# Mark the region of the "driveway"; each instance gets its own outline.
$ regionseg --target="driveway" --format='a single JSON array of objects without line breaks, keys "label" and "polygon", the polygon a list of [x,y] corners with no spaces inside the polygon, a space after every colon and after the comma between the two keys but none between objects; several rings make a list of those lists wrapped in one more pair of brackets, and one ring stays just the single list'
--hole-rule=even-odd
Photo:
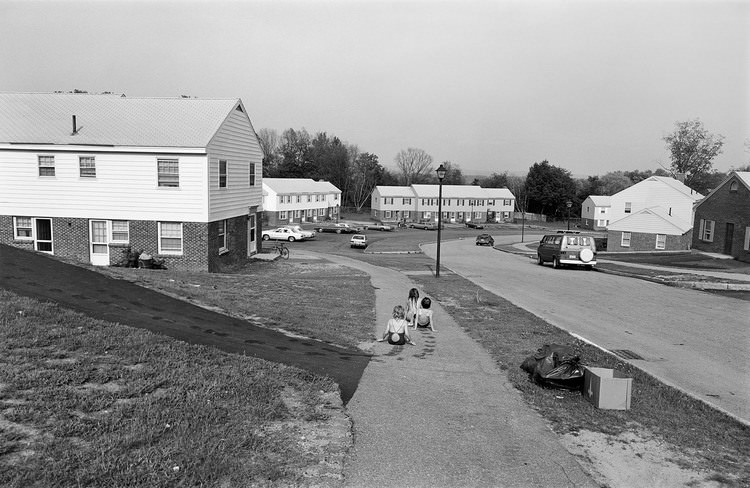
[{"label": "driveway", "polygon": [[347,403],[354,393],[364,370],[370,360],[370,355],[356,350],[345,349],[314,340],[295,338],[181,301],[125,281],[113,279],[81,267],[67,264],[39,253],[29,252],[0,244],[0,287],[21,295],[52,302],[95,318],[145,329],[190,343],[212,346],[227,352],[242,354],[297,367],[330,377],[340,385],[343,402]]},{"label": "driveway", "polygon": [[[441,245],[441,262],[452,270],[488,290],[535,314],[550,323],[607,349],[633,352],[642,359],[628,359],[632,363],[661,380],[746,422],[750,422],[750,364],[746,359],[750,353],[749,303],[743,301],[693,290],[670,287],[635,279],[576,269],[555,270],[548,266],[540,267],[527,257],[477,247],[466,241],[448,241]],[[496,236],[496,243],[510,243],[519,236]],[[429,256],[435,256],[436,245],[427,245],[422,247]]]}]

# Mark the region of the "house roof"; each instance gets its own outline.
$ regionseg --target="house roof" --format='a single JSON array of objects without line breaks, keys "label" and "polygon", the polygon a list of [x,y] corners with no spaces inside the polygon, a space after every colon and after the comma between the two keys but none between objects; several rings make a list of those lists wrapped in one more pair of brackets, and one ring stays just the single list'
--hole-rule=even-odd
[{"label": "house roof", "polygon": [[380,186],[380,185],[376,187],[381,196],[386,197],[414,197],[414,192],[410,186]]},{"label": "house roof", "polygon": [[[474,185],[442,185],[442,192],[443,198],[460,198],[483,199],[515,199],[514,195],[506,188],[484,188]],[[437,198],[439,194],[439,185],[419,184],[413,184],[412,187],[418,198]]]},{"label": "house roof", "polygon": [[696,209],[706,201],[720,189],[736,177],[736,178],[750,190],[750,172],[746,172],[732,171],[727,176],[721,183],[704,198],[699,202],[695,206]]},{"label": "house roof", "polygon": [[593,204],[598,207],[606,207],[611,206],[611,197],[604,195],[590,195],[588,198],[592,200]]},{"label": "house roof", "polygon": [[339,189],[331,183],[326,181],[317,181],[307,178],[267,178],[263,177],[262,183],[273,191],[278,194],[298,194],[321,193],[342,193]]},{"label": "house roof", "polygon": [[[244,110],[240,99],[158,98],[138,98],[110,95],[47,93],[0,93],[0,143],[23,144],[92,145],[150,147],[206,147],[227,117],[237,108]],[[77,133],[73,134],[73,116],[76,116]]]},{"label": "house roof", "polygon": [[692,224],[674,216],[670,215],[668,211],[662,207],[650,207],[639,211],[627,216],[612,223],[608,226],[608,230],[654,234],[682,235],[687,232],[692,228]]},{"label": "house roof", "polygon": [[[656,176],[652,176],[632,186],[641,185],[644,183],[660,182],[695,200],[703,199],[703,195],[693,190],[682,182],[670,177]],[[628,190],[626,189],[622,191]]]}]

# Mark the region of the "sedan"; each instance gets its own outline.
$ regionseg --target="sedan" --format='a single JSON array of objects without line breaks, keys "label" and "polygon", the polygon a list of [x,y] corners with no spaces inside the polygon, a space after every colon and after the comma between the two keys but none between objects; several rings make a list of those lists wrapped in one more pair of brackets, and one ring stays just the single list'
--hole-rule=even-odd
[{"label": "sedan", "polygon": [[494,247],[494,240],[492,236],[488,234],[481,234],[476,237],[476,244],[477,246],[482,245],[486,245]]},{"label": "sedan", "polygon": [[291,242],[293,242],[298,240],[302,241],[305,237],[301,234],[291,229],[284,227],[274,229],[270,230],[266,230],[262,232],[262,240],[285,240]]},{"label": "sedan", "polygon": [[393,230],[393,226],[386,224],[382,222],[378,222],[378,223],[368,225],[367,227],[368,231],[369,229],[381,231],[391,231]]},{"label": "sedan", "polygon": [[466,225],[468,228],[483,229],[484,229],[484,225],[478,222],[470,222],[472,221],[468,222],[467,221]]}]

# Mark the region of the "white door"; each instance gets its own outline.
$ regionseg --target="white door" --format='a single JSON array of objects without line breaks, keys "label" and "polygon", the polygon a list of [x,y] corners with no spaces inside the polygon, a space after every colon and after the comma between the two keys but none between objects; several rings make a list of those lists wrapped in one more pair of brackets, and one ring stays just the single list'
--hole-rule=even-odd
[{"label": "white door", "polygon": [[108,222],[105,220],[90,220],[90,248],[91,264],[99,266],[107,266],[110,264],[110,260],[108,236]]},{"label": "white door", "polygon": [[256,214],[252,214],[248,216],[248,244],[247,255],[250,256],[256,253],[257,249],[256,232],[257,232],[256,225]]},{"label": "white door", "polygon": [[51,219],[41,218],[36,218],[35,221],[35,250],[48,253],[53,253],[52,228]]}]

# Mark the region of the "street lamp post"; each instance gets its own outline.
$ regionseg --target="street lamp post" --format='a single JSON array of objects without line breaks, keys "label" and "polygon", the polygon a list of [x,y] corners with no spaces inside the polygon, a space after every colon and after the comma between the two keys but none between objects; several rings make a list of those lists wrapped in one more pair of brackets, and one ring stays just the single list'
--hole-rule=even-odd
[{"label": "street lamp post", "polygon": [[446,173],[446,169],[444,167],[442,163],[436,171],[439,182],[438,214],[437,243],[436,266],[436,270],[435,275],[437,279],[440,274],[440,252],[441,238],[442,216],[442,183]]},{"label": "street lamp post", "polygon": [[568,200],[566,203],[567,210],[568,214],[567,219],[567,229],[569,232],[570,228],[570,210],[572,206],[572,201]]}]

